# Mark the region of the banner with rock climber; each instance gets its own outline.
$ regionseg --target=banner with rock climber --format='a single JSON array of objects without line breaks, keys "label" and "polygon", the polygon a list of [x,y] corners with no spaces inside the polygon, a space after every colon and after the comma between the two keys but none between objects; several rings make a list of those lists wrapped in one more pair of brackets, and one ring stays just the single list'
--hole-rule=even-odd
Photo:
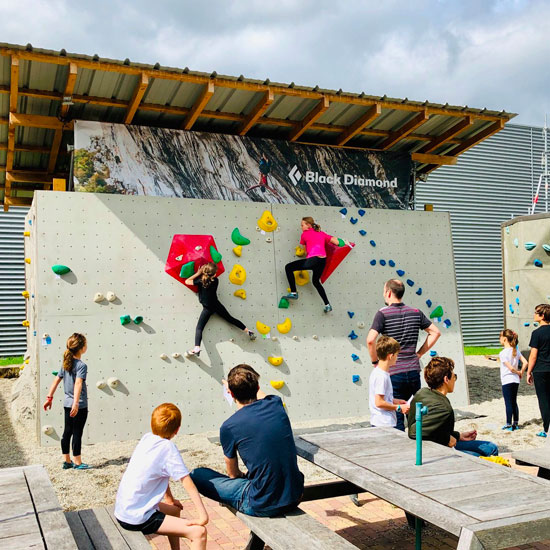
[{"label": "banner with rock climber", "polygon": [[241,201],[266,202],[270,203],[405,209],[408,204],[412,164],[410,153],[372,152],[299,144],[283,141],[228,135],[84,121],[76,121],[75,126],[74,183],[77,191]]}]

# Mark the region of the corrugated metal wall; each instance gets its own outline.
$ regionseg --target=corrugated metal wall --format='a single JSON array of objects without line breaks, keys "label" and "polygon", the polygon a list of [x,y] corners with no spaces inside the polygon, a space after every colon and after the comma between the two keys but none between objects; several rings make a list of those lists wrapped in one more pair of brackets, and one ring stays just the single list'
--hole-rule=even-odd
[{"label": "corrugated metal wall", "polygon": [[[450,211],[459,301],[464,341],[465,345],[486,345],[498,343],[498,336],[504,325],[503,308],[500,223],[514,216],[527,214],[532,201],[532,189],[536,186],[541,170],[541,157],[543,145],[541,128],[515,125],[507,125],[505,129],[460,156],[457,165],[441,167],[429,176],[428,183],[418,183],[416,191],[416,209],[423,209],[425,203],[433,204],[436,211]],[[429,258],[425,258],[427,269],[438,269],[430,265]],[[537,212],[541,211],[540,201]]]},{"label": "corrugated metal wall", "polygon": [[23,355],[26,349],[26,329],[21,324],[25,317],[25,300],[21,294],[25,287],[24,268],[24,218],[29,208],[17,208],[13,207],[6,213],[0,209],[0,357]]}]

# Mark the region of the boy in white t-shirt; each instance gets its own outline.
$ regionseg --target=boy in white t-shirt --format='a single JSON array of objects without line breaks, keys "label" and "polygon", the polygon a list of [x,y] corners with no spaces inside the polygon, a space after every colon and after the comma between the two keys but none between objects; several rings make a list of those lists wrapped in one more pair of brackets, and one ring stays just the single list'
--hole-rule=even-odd
[{"label": "boy in white t-shirt", "polygon": [[398,354],[400,350],[400,345],[395,339],[385,335],[381,335],[376,342],[376,351],[379,362],[372,372],[369,378],[369,406],[371,415],[370,420],[371,425],[375,427],[395,427],[397,423],[397,419],[396,412],[401,412],[406,415],[409,410],[409,405],[405,400],[393,398],[393,390],[389,370],[396,363]]},{"label": "boy in white t-shirt", "polygon": [[[172,550],[180,549],[180,536],[189,539],[193,550],[205,550],[207,537],[205,526],[209,519],[199,494],[176,446],[171,440],[178,432],[181,424],[181,411],[172,403],[163,403],[152,412],[151,425],[152,433],[148,433],[143,436],[134,451],[118,488],[115,507],[115,516],[123,528],[132,531],[140,531],[146,535],[155,533],[167,536]],[[190,520],[179,517],[183,507],[180,501],[173,498],[169,485],[170,478],[181,482],[194,504],[199,516],[198,520]]]}]

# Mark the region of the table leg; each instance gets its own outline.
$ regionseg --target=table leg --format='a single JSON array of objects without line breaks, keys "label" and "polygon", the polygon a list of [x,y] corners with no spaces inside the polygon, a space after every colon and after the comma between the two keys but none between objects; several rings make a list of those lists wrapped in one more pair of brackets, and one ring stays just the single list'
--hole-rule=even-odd
[{"label": "table leg", "polygon": [[244,550],[264,550],[265,544],[263,540],[254,533],[252,532],[251,531],[249,539],[246,546],[245,546]]},{"label": "table leg", "polygon": [[466,528],[462,528],[461,530],[457,548],[457,550],[484,550],[485,547],[483,545],[479,540],[475,533],[470,530]]}]

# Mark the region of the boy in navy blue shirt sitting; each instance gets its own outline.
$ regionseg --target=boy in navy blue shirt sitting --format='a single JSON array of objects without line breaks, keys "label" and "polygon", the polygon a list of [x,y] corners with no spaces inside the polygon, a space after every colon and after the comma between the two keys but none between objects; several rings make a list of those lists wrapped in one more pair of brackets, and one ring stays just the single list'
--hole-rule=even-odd
[{"label": "boy in navy blue shirt sitting", "polygon": [[[259,389],[259,375],[252,367],[242,364],[233,368],[228,374],[228,388],[239,409],[221,425],[220,437],[228,476],[207,468],[196,468],[191,473],[191,478],[202,495],[222,503],[227,504],[248,515],[270,517],[286,513],[297,506],[303,493],[304,477],[298,468],[296,450],[290,422],[279,397],[266,394]],[[247,468],[247,474],[241,472],[238,465],[237,451]]]}]

